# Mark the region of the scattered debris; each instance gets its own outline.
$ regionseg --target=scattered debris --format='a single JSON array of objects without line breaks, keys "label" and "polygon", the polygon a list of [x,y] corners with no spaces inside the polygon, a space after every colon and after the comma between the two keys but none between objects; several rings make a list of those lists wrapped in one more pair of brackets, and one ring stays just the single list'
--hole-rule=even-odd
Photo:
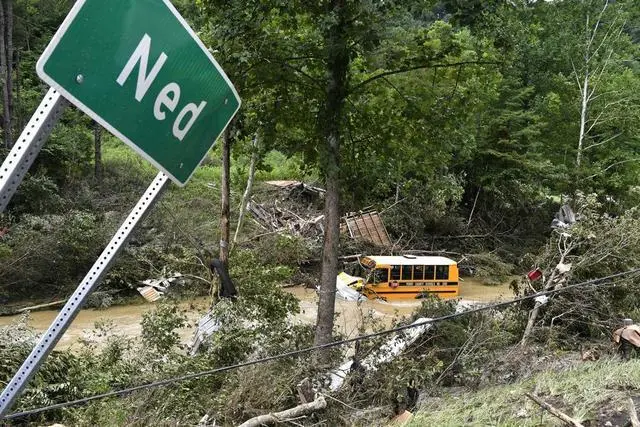
[{"label": "scattered debris", "polygon": [[351,213],[343,218],[345,224],[342,229],[346,228],[351,238],[357,241],[365,241],[383,247],[391,247],[392,243],[382,219],[377,211],[361,211],[357,213]]},{"label": "scattered debris", "polygon": [[564,274],[568,273],[571,269],[572,268],[572,264],[571,263],[567,264],[565,264],[561,262],[556,267],[556,268],[560,274]]},{"label": "scattered debris", "polygon": [[356,289],[362,289],[364,286],[364,278],[349,275],[342,271],[336,278],[336,286],[337,296],[347,301],[365,301],[367,298]]},{"label": "scattered debris", "polygon": [[[192,342],[189,346],[189,355],[194,356],[198,351],[203,342],[222,327],[221,321],[213,315],[213,310],[209,310],[199,321]],[[221,285],[219,292],[219,297],[232,301],[238,294],[237,290],[229,275],[225,265],[218,259],[213,259],[210,264],[211,271],[219,277]]]},{"label": "scattered debris", "polygon": [[541,269],[539,268],[537,268],[533,270],[528,272],[527,274],[527,278],[531,281],[536,281],[542,278],[543,274]]},{"label": "scattered debris", "polygon": [[565,204],[560,209],[556,214],[551,224],[551,228],[557,229],[558,228],[568,228],[572,226],[577,220],[576,216],[570,206]]},{"label": "scattered debris", "polygon": [[545,295],[542,295],[535,298],[534,299],[535,302],[540,305],[540,306],[545,304],[549,301],[549,297]]},{"label": "scattered debris", "polygon": [[139,293],[149,302],[154,302],[162,298],[165,292],[166,292],[170,285],[179,280],[184,276],[180,273],[172,273],[166,277],[162,277],[158,279],[148,279],[141,282],[145,286],[136,288]]},{"label": "scattered debris", "polygon": [[398,415],[391,419],[390,423],[387,425],[390,427],[399,427],[407,425],[413,418],[413,414],[410,412],[405,410],[404,412]]},{"label": "scattered debris", "polygon": [[154,302],[160,299],[161,299],[164,294],[164,292],[160,292],[155,288],[151,286],[146,286],[144,287],[138,287],[137,289],[140,294],[149,302]]},{"label": "scattered debris", "polygon": [[315,392],[313,389],[313,385],[311,381],[307,376],[301,382],[297,384],[298,395],[301,403],[309,403],[315,399]]},{"label": "scattered debris", "polygon": [[281,188],[290,192],[290,195],[301,194],[308,194],[317,197],[323,197],[326,192],[327,191],[319,187],[312,186],[299,181],[266,181],[266,185],[267,184]]},{"label": "scattered debris", "polygon": [[22,345],[31,347],[35,346],[39,338],[39,334],[34,331],[33,329],[28,326],[30,317],[29,312],[23,312],[19,318],[13,321],[10,325],[4,326],[0,326],[0,342],[4,345]]},{"label": "scattered debris", "polygon": [[[429,323],[424,323],[432,319],[426,318],[420,318],[412,323],[413,325],[423,323],[424,324],[418,327],[407,329],[394,336],[377,350],[361,361],[360,366],[365,369],[375,371],[380,364],[391,361],[405,350],[410,345],[433,326]],[[345,362],[329,374],[330,380],[329,390],[336,392],[342,386],[346,377],[352,370],[355,361],[352,359]]]},{"label": "scattered debris", "polygon": [[630,355],[631,347],[640,348],[640,325],[634,324],[631,319],[624,319],[624,326],[613,332],[613,339],[616,344],[620,344],[620,350],[624,358],[627,359]]},{"label": "scattered debris", "polygon": [[286,231],[294,235],[305,237],[321,237],[324,233],[324,226],[323,228],[324,215],[319,215],[308,218],[303,218],[291,211],[283,208],[279,208],[275,202],[273,206],[269,207],[251,200],[247,205],[247,209],[253,216],[256,221],[265,229],[272,232],[281,232]]},{"label": "scattered debris", "polygon": [[189,347],[189,355],[194,356],[198,351],[201,345],[205,340],[216,332],[221,328],[221,325],[217,318],[214,317],[211,311],[201,318],[198,323],[198,326],[195,332],[193,340]]},{"label": "scattered debris", "polygon": [[600,357],[600,352],[598,348],[591,348],[584,350],[581,344],[580,349],[581,360],[586,362],[587,361],[597,361]]}]

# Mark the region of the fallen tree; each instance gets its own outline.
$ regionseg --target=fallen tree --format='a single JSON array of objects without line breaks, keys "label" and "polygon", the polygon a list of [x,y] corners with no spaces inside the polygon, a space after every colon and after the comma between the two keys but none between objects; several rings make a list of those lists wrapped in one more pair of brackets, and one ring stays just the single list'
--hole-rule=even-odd
[{"label": "fallen tree", "polygon": [[323,396],[320,396],[310,403],[304,403],[293,408],[279,412],[262,415],[252,418],[244,422],[240,427],[258,427],[263,425],[279,423],[283,422],[311,414],[312,413],[323,409],[327,406],[326,401]]}]

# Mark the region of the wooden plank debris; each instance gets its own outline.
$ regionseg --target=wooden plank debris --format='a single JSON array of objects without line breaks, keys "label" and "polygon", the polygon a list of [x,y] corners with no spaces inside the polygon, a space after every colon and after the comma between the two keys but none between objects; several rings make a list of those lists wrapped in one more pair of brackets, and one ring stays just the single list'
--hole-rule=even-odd
[{"label": "wooden plank debris", "polygon": [[145,299],[146,300],[150,302],[154,302],[160,299],[161,299],[164,294],[164,293],[159,291],[155,288],[151,286],[145,286],[143,287],[138,287],[137,289],[138,291]]},{"label": "wooden plank debris", "polygon": [[156,279],[148,279],[141,282],[144,286],[136,288],[141,295],[149,302],[154,302],[162,298],[164,294],[170,286],[170,285],[183,277],[182,273],[173,273],[168,275],[168,277],[163,277]]},{"label": "wooden plank debris", "polygon": [[276,203],[271,207],[267,207],[252,200],[248,203],[247,208],[254,218],[265,230],[275,232],[288,232],[291,234],[306,237],[321,237],[324,233],[324,226],[323,228],[324,215],[320,215],[309,218],[303,218],[289,210],[278,207]]},{"label": "wooden plank debris", "polygon": [[292,194],[295,193],[302,194],[307,193],[311,195],[323,197],[326,192],[327,191],[319,187],[314,186],[298,181],[266,181],[266,184],[270,185],[275,186],[282,189],[287,190]]},{"label": "wooden plank debris", "polygon": [[351,238],[361,241],[366,241],[381,247],[391,247],[392,243],[385,226],[378,212],[374,211],[363,211],[356,213],[351,213],[343,218],[345,224]]}]

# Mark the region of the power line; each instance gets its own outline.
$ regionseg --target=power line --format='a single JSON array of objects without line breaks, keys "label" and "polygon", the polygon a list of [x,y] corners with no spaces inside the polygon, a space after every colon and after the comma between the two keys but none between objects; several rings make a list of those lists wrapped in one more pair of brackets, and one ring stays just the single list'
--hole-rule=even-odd
[{"label": "power line", "polygon": [[5,416],[4,419],[9,420],[37,414],[47,411],[81,404],[114,396],[120,396],[144,389],[160,387],[170,384],[198,378],[245,367],[269,362],[303,354],[318,350],[336,347],[354,342],[371,339],[406,330],[440,322],[480,312],[504,307],[524,301],[569,290],[578,287],[593,285],[603,285],[612,284],[611,282],[601,283],[602,282],[640,272],[640,268],[630,270],[548,291],[543,291],[504,302],[478,307],[461,312],[430,319],[423,322],[415,323],[347,339],[335,341],[325,344],[292,351],[241,363],[157,381],[128,388],[91,396],[75,400],[15,413]]}]

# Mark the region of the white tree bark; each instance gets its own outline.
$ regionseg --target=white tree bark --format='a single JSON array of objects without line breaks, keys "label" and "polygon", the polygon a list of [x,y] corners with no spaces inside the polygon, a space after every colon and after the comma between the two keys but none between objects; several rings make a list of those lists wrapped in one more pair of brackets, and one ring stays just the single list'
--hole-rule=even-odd
[{"label": "white tree bark", "polygon": [[239,426],[241,427],[258,427],[264,425],[279,423],[318,411],[326,407],[326,402],[323,396],[321,396],[309,403],[302,404],[290,409],[284,411],[258,416],[250,419]]},{"label": "white tree bark", "polygon": [[249,170],[249,174],[246,187],[242,198],[238,220],[237,226],[234,235],[233,240],[234,246],[237,242],[238,236],[240,232],[246,212],[247,204],[251,195],[253,186],[257,163],[259,158],[258,150],[259,144],[259,136],[257,132],[252,142],[252,152]]},{"label": "white tree bark", "polygon": [[624,23],[619,23],[617,17],[608,24],[608,28],[599,43],[595,46],[594,42],[602,24],[603,16],[610,2],[605,1],[595,24],[591,28],[589,15],[586,19],[585,37],[586,41],[584,56],[583,75],[579,75],[574,66],[574,72],[581,95],[580,118],[580,126],[576,158],[576,167],[580,170],[585,150],[608,142],[616,138],[619,134],[600,142],[595,143],[585,147],[585,141],[591,131],[603,120],[603,115],[610,104],[605,105],[600,113],[595,118],[590,118],[591,103],[597,98],[595,94],[597,86],[608,66],[614,51],[613,46],[603,55],[604,59],[598,64],[597,58],[600,51],[606,49],[606,45],[612,43],[619,38],[622,33]]}]

